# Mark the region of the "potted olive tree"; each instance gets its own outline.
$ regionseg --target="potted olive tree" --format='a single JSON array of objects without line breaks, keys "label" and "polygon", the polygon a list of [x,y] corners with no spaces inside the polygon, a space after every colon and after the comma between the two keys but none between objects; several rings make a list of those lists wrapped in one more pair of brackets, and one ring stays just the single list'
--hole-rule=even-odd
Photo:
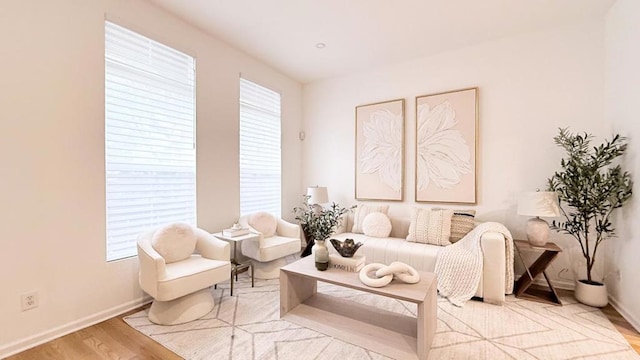
[{"label": "potted olive tree", "polygon": [[602,241],[615,236],[615,229],[610,217],[614,210],[623,206],[631,197],[633,184],[629,173],[623,170],[616,160],[625,153],[627,146],[625,138],[617,135],[597,146],[590,146],[593,136],[587,133],[579,134],[570,133],[566,128],[560,130],[558,135],[554,138],[554,143],[566,150],[566,157],[560,161],[561,170],[556,172],[548,181],[548,189],[558,194],[563,221],[553,221],[552,228],[572,236],[577,240],[586,262],[586,279],[576,279],[575,298],[582,303],[593,306],[602,307],[608,303],[606,288],[602,279],[595,278],[593,272],[598,249]]}]

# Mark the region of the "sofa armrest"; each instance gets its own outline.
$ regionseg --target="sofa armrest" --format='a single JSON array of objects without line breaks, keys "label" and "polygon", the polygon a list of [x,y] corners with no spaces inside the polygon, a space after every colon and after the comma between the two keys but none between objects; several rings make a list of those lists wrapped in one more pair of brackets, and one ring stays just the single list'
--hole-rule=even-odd
[{"label": "sofa armrest", "polygon": [[301,239],[301,230],[300,225],[296,224],[290,223],[282,219],[278,218],[277,223],[276,233],[280,236]]},{"label": "sofa armrest", "polygon": [[195,229],[197,238],[196,248],[197,252],[204,257],[209,259],[220,260],[230,260],[230,246],[228,242],[219,239],[202,229],[198,228]]},{"label": "sofa armrest", "polygon": [[166,264],[165,260],[152,246],[150,241],[155,231],[150,231],[142,234],[138,237],[137,244],[137,249],[140,269],[139,272],[139,283],[143,291],[144,291],[154,298],[157,296],[157,288],[158,280],[164,279],[166,275]]},{"label": "sofa armrest", "polygon": [[481,238],[481,245],[483,253],[482,296],[485,303],[502,304],[505,300],[506,255],[505,251],[505,238],[501,233],[495,232],[485,232]]}]

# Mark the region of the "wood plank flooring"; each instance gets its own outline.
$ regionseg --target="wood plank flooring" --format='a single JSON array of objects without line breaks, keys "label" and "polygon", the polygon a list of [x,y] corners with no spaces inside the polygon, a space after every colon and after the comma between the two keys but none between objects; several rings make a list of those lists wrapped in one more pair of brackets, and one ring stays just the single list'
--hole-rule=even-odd
[{"label": "wood plank flooring", "polygon": [[139,360],[143,359],[172,360],[182,358],[159,344],[150,338],[133,329],[122,320],[125,315],[132,314],[144,308],[142,307],[81,330],[75,332],[7,358],[6,360],[44,360],[77,359]]},{"label": "wood plank flooring", "polygon": [[[149,359],[167,360],[182,359],[178,355],[163,347],[150,338],[140,333],[129,326],[122,320],[123,316],[134,313],[142,309],[140,308],[118,316],[92,326],[51,341],[8,358],[5,360],[39,360],[86,359],[133,360]],[[640,355],[640,335],[610,304],[601,310],[635,350]]]}]

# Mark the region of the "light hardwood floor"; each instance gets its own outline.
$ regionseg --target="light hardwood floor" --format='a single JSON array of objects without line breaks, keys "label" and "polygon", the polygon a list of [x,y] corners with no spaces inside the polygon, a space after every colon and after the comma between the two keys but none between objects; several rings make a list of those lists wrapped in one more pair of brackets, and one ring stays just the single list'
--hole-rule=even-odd
[{"label": "light hardwood floor", "polygon": [[[130,327],[122,320],[123,316],[140,311],[137,309],[62,337],[10,357],[6,360],[92,359],[130,360],[152,359],[165,360],[182,359],[178,355],[163,347],[153,340]],[[601,310],[640,355],[640,334],[610,305],[609,305]]]},{"label": "light hardwood floor", "polygon": [[134,313],[143,308],[139,308],[97,324],[43,344],[13,356],[6,359],[16,360],[87,359],[132,360],[151,359],[166,360],[183,359],[176,354],[160,345],[150,338],[133,329],[122,320],[123,316]]}]

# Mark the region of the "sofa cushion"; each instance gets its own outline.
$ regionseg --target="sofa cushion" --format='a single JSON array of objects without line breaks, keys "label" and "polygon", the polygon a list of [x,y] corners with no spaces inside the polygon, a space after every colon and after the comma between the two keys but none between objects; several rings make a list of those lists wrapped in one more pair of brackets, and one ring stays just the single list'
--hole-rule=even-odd
[{"label": "sofa cushion", "polygon": [[366,216],[363,222],[362,227],[364,234],[368,236],[381,238],[382,237],[388,237],[392,229],[392,225],[390,220],[386,214],[379,212],[375,212]]},{"label": "sofa cushion", "polygon": [[183,260],[190,257],[193,253],[196,247],[197,239],[194,229],[191,225],[183,223],[174,223],[162,227],[155,232],[152,237],[150,242],[155,251],[162,256],[167,264]]},{"label": "sofa cushion", "polygon": [[471,231],[475,226],[475,210],[455,210],[451,219],[451,227],[450,242],[454,243],[461,239]]},{"label": "sofa cushion", "polygon": [[412,242],[424,243],[443,246],[451,244],[449,240],[451,229],[451,218],[453,214],[453,210],[437,210],[414,208],[411,219],[407,241]]},{"label": "sofa cushion", "polygon": [[[433,245],[408,242],[401,238],[385,237],[387,238],[378,238],[367,236],[363,234],[344,233],[335,235],[332,237],[343,242],[346,238],[352,238],[356,242],[361,242],[364,244],[357,250],[356,255],[365,256],[366,263],[377,263],[390,264],[395,261],[399,261],[407,264],[418,270],[423,271],[434,272],[437,257],[442,247]],[[337,252],[332,246],[328,246],[329,252],[333,254],[337,254]]]},{"label": "sofa cushion", "polygon": [[262,233],[265,238],[270,237],[275,235],[277,227],[277,220],[272,214],[265,212],[257,212],[249,216],[248,220],[248,224],[253,228],[259,232]]},{"label": "sofa cushion", "polygon": [[379,212],[386,214],[388,210],[389,206],[387,205],[358,205],[354,214],[353,226],[351,232],[356,233],[363,233],[362,224],[367,215],[372,213]]}]

